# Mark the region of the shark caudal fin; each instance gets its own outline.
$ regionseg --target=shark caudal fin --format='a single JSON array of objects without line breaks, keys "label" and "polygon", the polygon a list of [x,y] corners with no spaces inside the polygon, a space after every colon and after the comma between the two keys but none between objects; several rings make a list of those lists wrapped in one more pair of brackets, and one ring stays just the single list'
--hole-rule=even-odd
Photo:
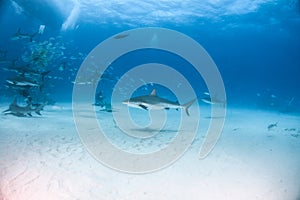
[{"label": "shark caudal fin", "polygon": [[21,29],[20,26],[15,34],[20,34],[21,33]]},{"label": "shark caudal fin", "polygon": [[36,33],[29,35],[30,39],[30,42],[32,42],[34,37],[39,33],[37,31]]},{"label": "shark caudal fin", "polygon": [[190,110],[188,110],[191,105],[196,101],[196,98],[182,105],[182,107],[185,111],[188,117],[189,115],[190,117],[189,111]]},{"label": "shark caudal fin", "polygon": [[47,71],[46,71],[42,73],[41,72],[42,80],[43,81],[44,81],[44,77],[50,73],[52,71],[49,70]]}]

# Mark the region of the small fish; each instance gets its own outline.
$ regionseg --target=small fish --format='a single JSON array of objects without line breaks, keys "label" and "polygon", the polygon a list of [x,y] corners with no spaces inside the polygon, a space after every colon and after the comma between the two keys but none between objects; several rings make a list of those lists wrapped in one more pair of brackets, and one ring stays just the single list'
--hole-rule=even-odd
[{"label": "small fish", "polygon": [[285,128],[284,131],[296,131],[296,128]]},{"label": "small fish", "polygon": [[266,128],[268,128],[268,132],[269,131],[275,127],[277,127],[278,122],[271,124]]},{"label": "small fish", "polygon": [[60,71],[64,71],[65,70],[67,66],[66,67],[66,62],[62,62],[59,66],[58,70]]},{"label": "small fish", "polygon": [[270,97],[272,98],[276,98],[278,97],[272,94]]}]

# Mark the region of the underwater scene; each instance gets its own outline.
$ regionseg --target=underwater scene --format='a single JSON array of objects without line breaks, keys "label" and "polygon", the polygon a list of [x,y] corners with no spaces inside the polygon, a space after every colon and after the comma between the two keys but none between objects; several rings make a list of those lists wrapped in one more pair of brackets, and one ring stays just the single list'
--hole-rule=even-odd
[{"label": "underwater scene", "polygon": [[294,0],[148,0],[144,1],[122,0],[0,0],[0,200],[180,200],[184,199],[195,200],[203,199],[226,200],[300,200],[300,0]]}]

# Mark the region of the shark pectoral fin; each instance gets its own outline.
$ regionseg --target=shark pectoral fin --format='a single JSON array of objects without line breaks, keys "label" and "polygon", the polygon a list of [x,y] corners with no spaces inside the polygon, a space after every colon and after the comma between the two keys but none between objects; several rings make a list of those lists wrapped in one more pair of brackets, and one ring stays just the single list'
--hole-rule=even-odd
[{"label": "shark pectoral fin", "polygon": [[43,88],[43,83],[38,86],[40,92],[42,92]]},{"label": "shark pectoral fin", "polygon": [[39,33],[37,32],[35,33],[34,33],[28,36],[30,37],[30,42],[32,42],[34,37]]},{"label": "shark pectoral fin", "polygon": [[28,116],[32,117],[32,114],[31,113],[27,113]]},{"label": "shark pectoral fin", "polygon": [[144,109],[147,110],[148,110],[147,106],[140,104],[139,106]]},{"label": "shark pectoral fin", "polygon": [[187,116],[191,116],[190,115],[188,110],[191,105],[197,100],[195,99],[193,99],[193,100],[182,105],[182,106],[185,111],[187,115]]},{"label": "shark pectoral fin", "polygon": [[170,109],[169,107],[167,107],[163,109],[167,110],[171,110]]},{"label": "shark pectoral fin", "polygon": [[17,99],[16,96],[11,104],[11,105],[15,105],[13,106],[17,105]]},{"label": "shark pectoral fin", "polygon": [[5,113],[11,110],[9,109],[5,110],[1,113]]},{"label": "shark pectoral fin", "polygon": [[42,73],[41,72],[42,80],[43,81],[44,81],[44,77],[50,73],[52,71],[49,70],[47,71],[46,71]]}]

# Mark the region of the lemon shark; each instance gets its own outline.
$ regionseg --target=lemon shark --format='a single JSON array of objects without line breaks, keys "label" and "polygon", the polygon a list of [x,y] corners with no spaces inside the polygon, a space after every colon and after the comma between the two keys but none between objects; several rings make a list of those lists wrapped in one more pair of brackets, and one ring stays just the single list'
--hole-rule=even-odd
[{"label": "lemon shark", "polygon": [[123,101],[122,103],[125,104],[130,107],[140,108],[146,110],[161,110],[165,109],[168,110],[172,108],[177,110],[180,109],[184,109],[186,113],[189,117],[189,107],[197,100],[195,99],[194,99],[184,104],[179,104],[179,102],[178,101],[174,102],[160,97],[156,95],[156,89],[153,89],[151,93],[149,95],[141,96],[134,97]]}]

